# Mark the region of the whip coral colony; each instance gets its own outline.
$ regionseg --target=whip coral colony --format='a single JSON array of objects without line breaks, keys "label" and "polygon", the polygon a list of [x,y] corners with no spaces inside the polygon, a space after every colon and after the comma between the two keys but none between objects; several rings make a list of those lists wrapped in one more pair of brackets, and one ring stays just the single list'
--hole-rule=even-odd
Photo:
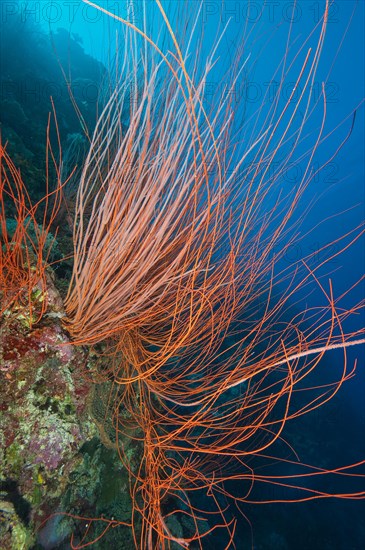
[{"label": "whip coral colony", "polygon": [[[205,85],[216,62],[215,47],[204,63],[199,58],[200,38],[194,37],[200,12],[190,21],[191,29],[178,39],[159,0],[154,3],[160,15],[158,27],[165,25],[171,42],[168,46],[152,38],[146,7],[140,27],[131,18],[122,18],[87,0],[89,5],[122,23],[124,57],[116,62],[116,86],[99,119],[81,177],[76,204],[74,232],[74,269],[66,304],[66,326],[77,343],[94,344],[107,340],[116,353],[109,372],[116,384],[123,387],[121,400],[115,406],[113,414],[118,436],[127,432],[142,442],[143,454],[138,470],[129,467],[121,446],[120,455],[130,472],[133,501],[132,521],[136,548],[169,548],[173,542],[187,549],[193,541],[203,548],[205,535],[222,526],[228,531],[227,547],[234,544],[236,520],[226,515],[227,502],[250,502],[253,487],[262,482],[296,488],[294,475],[270,476],[256,466],[270,458],[270,449],[280,440],[286,422],[316,408],[330,399],[352,373],[345,361],[340,381],[316,388],[304,386],[326,351],[365,342],[360,334],[343,334],[342,321],[361,307],[355,305],[350,312],[338,308],[330,283],[321,283],[306,261],[298,283],[298,267],[278,272],[277,265],[288,245],[287,228],[302,193],[314,177],[313,158],[323,137],[326,110],[325,88],[323,84],[320,101],[313,100],[312,92],[327,26],[328,4],[316,31],[318,38],[314,48],[300,47],[294,58],[302,61],[290,97],[282,104],[281,89],[291,67],[287,50],[281,69],[282,80],[262,130],[248,140],[244,154],[240,154],[232,98],[228,93],[208,111],[204,102]],[[303,130],[315,107],[323,109],[322,123],[310,149],[305,155],[305,170],[296,187],[277,195],[273,209],[267,212],[267,198],[274,192],[303,137]],[[328,306],[304,311],[289,322],[283,322],[285,310],[299,289],[313,281],[321,288]],[[189,519],[191,532],[181,537],[174,534],[168,524],[174,514]],[[300,488],[296,501],[331,496],[319,490]],[[227,92],[243,70],[244,62],[238,50]],[[293,392],[311,390],[307,402],[298,408],[292,407]],[[198,490],[211,502],[205,514],[194,497]],[[242,495],[231,495],[229,480],[242,481]],[[307,467],[304,478],[331,472]],[[186,20],[187,4],[179,4],[177,20]],[[120,120],[128,100],[129,109],[126,129]],[[351,475],[351,468],[335,469],[336,475]],[[129,424],[126,428],[120,410],[128,410]],[[337,495],[356,498],[364,493]]]},{"label": "whip coral colony", "polygon": [[[17,310],[17,315],[26,318],[29,326],[40,320],[47,307],[46,290],[46,266],[48,262],[54,240],[50,233],[50,228],[57,215],[60,205],[62,193],[62,186],[59,171],[52,152],[49,141],[49,124],[48,122],[47,135],[47,195],[36,204],[32,204],[26,186],[23,181],[20,172],[15,166],[0,139],[0,280],[1,284],[0,299],[0,315],[10,313],[8,309]],[[49,170],[53,162],[56,175],[56,181],[53,192],[48,190]],[[13,230],[9,227],[9,213],[15,222]],[[43,224],[37,221],[43,208]],[[8,213],[9,204],[13,206],[13,211]]]},{"label": "whip coral colony", "polygon": [[[198,35],[202,6],[198,3],[178,2],[173,18],[167,16],[162,2],[143,3],[137,23],[132,2],[125,17],[111,13],[96,3],[84,2],[120,22],[121,43],[115,59],[115,84],[97,122],[81,174],[74,212],[72,277],[65,302],[64,325],[77,345],[103,345],[104,354],[110,355],[109,368],[99,373],[120,389],[110,412],[115,427],[119,456],[129,472],[133,505],[130,525],[115,518],[89,518],[84,535],[72,541],[72,548],[82,548],[97,541],[111,528],[132,529],[136,549],[204,548],[206,537],[219,528],[227,531],[225,546],[234,548],[237,516],[243,515],[242,504],[260,501],[260,488],[268,484],[285,489],[285,500],[295,502],[326,497],[363,498],[364,491],[327,491],[313,488],[312,481],[323,475],[362,478],[356,469],[364,463],[327,470],[300,463],[294,450],[283,440],[285,423],[324,405],[355,371],[346,361],[346,349],[365,342],[363,327],[349,333],[343,327],[347,319],[361,311],[362,303],[345,309],[334,296],[331,281],[318,276],[325,260],[315,267],[310,256],[284,268],[281,260],[297,236],[296,206],[318,173],[314,160],[318,149],[325,139],[326,89],[323,83],[319,98],[312,95],[328,23],[329,3],[309,38],[291,52],[291,24],[286,51],[277,73],[280,82],[265,115],[260,108],[255,114],[264,124],[240,125],[233,94],[229,93],[246,69],[245,42],[240,40],[231,66],[227,70],[227,92],[209,105],[204,100],[210,75],[217,69],[220,46],[228,31],[225,27],[208,54],[203,56],[203,36]],[[327,350],[343,349],[343,371],[338,379],[316,384],[314,376]],[[294,313],[292,306],[304,288],[308,294],[313,287],[319,288],[327,304],[321,307],[306,307]],[[137,442],[141,451],[140,463],[131,465],[124,444],[126,436]],[[298,162],[304,167],[300,179],[289,189],[284,175],[289,166]],[[321,111],[320,126],[309,147],[306,126],[316,112]],[[337,241],[344,251],[363,234],[358,228]],[[275,460],[288,465],[288,473],[273,474],[269,466]],[[290,94],[283,100],[283,87],[296,72]],[[174,31],[172,19],[180,23]]]}]

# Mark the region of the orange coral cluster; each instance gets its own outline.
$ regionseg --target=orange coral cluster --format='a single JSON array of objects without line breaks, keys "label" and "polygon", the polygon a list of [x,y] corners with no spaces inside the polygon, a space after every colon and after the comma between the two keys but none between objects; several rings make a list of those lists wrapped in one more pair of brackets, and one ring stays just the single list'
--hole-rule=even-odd
[{"label": "orange coral cluster", "polygon": [[[27,324],[31,326],[39,321],[47,308],[46,289],[46,270],[54,239],[51,235],[50,230],[59,210],[62,194],[62,186],[56,161],[51,150],[49,140],[49,125],[48,123],[47,138],[47,191],[45,197],[33,204],[20,172],[15,166],[6,150],[6,146],[0,142],[0,294],[0,315],[4,314],[9,309],[19,314],[26,313]],[[55,167],[56,181],[52,191],[48,189],[49,172],[49,155]],[[9,222],[14,223],[14,230],[9,229]]]},{"label": "orange coral cluster", "polygon": [[[304,174],[296,189],[279,198],[272,213],[265,211],[265,201],[294,155],[313,107],[312,89],[327,27],[328,5],[324,13],[315,47],[306,52],[300,49],[304,60],[289,98],[279,111],[280,86],[263,132],[251,140],[244,156],[234,161],[233,108],[228,95],[208,113],[203,106],[204,86],[214,61],[210,57],[201,75],[196,61],[187,69],[191,39],[183,52],[159,0],[155,0],[176,51],[165,53],[143,28],[113,15],[125,25],[125,56],[116,87],[98,122],[80,182],[76,206],[74,233],[74,271],[66,303],[66,326],[77,343],[94,344],[105,340],[117,352],[109,373],[115,383],[125,388],[112,413],[119,434],[129,435],[142,443],[144,451],[138,472],[130,466],[120,442],[120,457],[132,475],[133,521],[136,548],[170,548],[173,542],[187,549],[193,540],[201,547],[203,537],[217,527],[225,527],[232,543],[236,521],[226,519],[223,501],[230,494],[225,483],[230,480],[248,481],[246,495],[232,497],[236,505],[249,501],[253,485],[259,482],[296,488],[291,476],[275,477],[255,472],[251,460],[270,459],[270,448],[281,439],[285,423],[320,406],[335,394],[343,382],[353,374],[344,357],[343,375],[323,388],[304,384],[328,350],[364,343],[363,333],[343,334],[342,321],[359,310],[360,305],[347,312],[338,307],[329,282],[327,290],[306,262],[283,271],[276,268],[288,244],[286,231],[302,192],[314,176],[311,164],[322,137],[326,112],[324,87],[322,124],[305,161]],[[322,291],[328,305],[317,309],[306,309],[286,323],[282,319],[291,299],[312,280]],[[220,521],[214,528],[203,524],[201,519],[210,515],[194,507],[192,495],[200,490],[210,497]],[[192,525],[192,536],[181,538],[171,532],[168,516],[176,513],[187,516]],[[122,126],[121,117],[129,89],[135,90],[126,131]],[[309,390],[308,402],[295,410],[291,400],[296,389]],[[330,496],[324,492],[302,488],[301,500]],[[172,496],[177,509],[164,513],[164,502]],[[330,472],[309,467],[303,477]],[[333,471],[336,475],[357,475],[346,468]],[[299,108],[305,114],[295,127]],[[283,157],[289,136],[293,144]],[[297,89],[301,90],[299,101],[292,100]],[[91,5],[111,16],[106,10],[86,0]],[[362,492],[339,496],[364,496]],[[249,157],[248,168],[240,169]],[[92,543],[83,541],[78,548]]]}]

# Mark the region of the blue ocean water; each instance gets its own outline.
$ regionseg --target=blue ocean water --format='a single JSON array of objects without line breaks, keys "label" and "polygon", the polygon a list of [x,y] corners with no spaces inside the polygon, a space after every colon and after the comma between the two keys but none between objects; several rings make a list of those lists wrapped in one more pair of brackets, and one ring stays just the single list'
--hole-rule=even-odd
[{"label": "blue ocean water", "polygon": [[[329,253],[335,255],[318,273],[325,280],[331,279],[335,296],[340,296],[365,274],[365,240],[361,238],[348,250],[337,256],[340,246],[335,240],[364,223],[365,193],[364,178],[365,114],[363,100],[365,96],[364,75],[364,29],[365,3],[348,0],[335,0],[331,5],[326,39],[312,93],[318,97],[318,105],[306,124],[305,138],[298,148],[298,157],[306,152],[322,122],[323,102],[320,97],[323,81],[326,89],[326,119],[324,135],[329,135],[319,147],[313,164],[319,167],[331,159],[310,184],[298,206],[297,217],[302,217],[308,204],[314,204],[300,221],[300,240],[290,248],[282,261],[283,268],[313,253],[318,265]],[[217,34],[228,25],[217,53],[218,62],[209,78],[206,101],[214,103],[214,94],[223,93],[227,68],[234,60],[238,47],[244,46],[242,57],[247,66],[233,93],[237,95],[237,132],[240,120],[244,126],[244,137],[248,136],[257,118],[264,120],[266,107],[258,114],[262,102],[268,100],[275,73],[285,53],[289,29],[291,34],[289,55],[303,47],[286,80],[283,95],[290,94],[304,53],[315,43],[324,8],[324,1],[301,0],[295,3],[283,0],[222,2],[205,0],[198,17],[196,36],[190,49],[201,47],[200,54],[204,58],[209,52]],[[245,508],[245,513],[252,523],[254,549],[359,549],[365,539],[365,510],[362,501],[320,501],[302,504],[279,504]],[[358,361],[356,378],[347,382],[331,404],[293,426],[292,430],[298,437],[300,445],[311,449],[309,455],[321,464],[340,465],[360,460],[365,454],[365,371],[365,350],[363,346],[348,350],[348,362]],[[108,65],[113,54],[120,23],[109,19],[81,1],[45,0],[41,2],[28,2],[23,16],[39,23],[46,32],[52,33],[61,27],[80,42],[87,53]],[[329,371],[339,374],[343,363],[343,352],[328,353],[318,374],[317,383],[325,383]],[[147,1],[147,15],[156,38],[167,32],[151,0]],[[237,530],[237,548],[250,548],[251,534],[248,522],[243,519]],[[341,303],[348,309],[365,298],[363,281]],[[309,297],[304,292],[298,294],[299,304],[325,304],[323,293],[317,288]],[[305,168],[304,162],[299,162],[288,170],[285,185],[294,186]],[[124,17],[127,13],[125,2],[108,1],[97,3]],[[174,25],[179,25],[175,2],[165,2],[166,11]],[[5,17],[9,18],[25,3],[5,2]],[[347,332],[356,331],[365,321],[358,316],[344,325]],[[136,1],[133,5],[135,24],[143,23],[141,5]],[[207,547],[224,548],[224,539],[207,541]],[[190,0],[185,3],[192,15],[197,12],[197,2]],[[204,33],[205,41],[201,46],[197,39],[200,31]],[[338,146],[349,135],[337,155],[332,157]],[[329,243],[333,243],[325,253],[322,248]],[[246,145],[243,138],[241,148],[243,152]],[[242,43],[242,35],[248,38]]]}]

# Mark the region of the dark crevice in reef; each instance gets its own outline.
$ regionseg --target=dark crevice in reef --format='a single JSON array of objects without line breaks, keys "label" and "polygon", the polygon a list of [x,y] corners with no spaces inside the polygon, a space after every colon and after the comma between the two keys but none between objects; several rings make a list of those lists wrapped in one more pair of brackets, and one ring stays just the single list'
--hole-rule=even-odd
[{"label": "dark crevice in reef", "polygon": [[29,526],[30,520],[31,507],[29,503],[20,493],[18,485],[16,481],[9,478],[0,482],[0,491],[2,499],[12,504],[17,515],[24,525],[27,527]]}]

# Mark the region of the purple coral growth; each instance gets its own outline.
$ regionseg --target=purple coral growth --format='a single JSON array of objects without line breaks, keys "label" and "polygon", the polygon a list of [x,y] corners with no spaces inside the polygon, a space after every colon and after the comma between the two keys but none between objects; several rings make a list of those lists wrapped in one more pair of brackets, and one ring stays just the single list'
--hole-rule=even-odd
[{"label": "purple coral growth", "polygon": [[29,444],[29,451],[35,457],[33,460],[34,464],[43,464],[48,470],[53,470],[57,468],[64,458],[64,454],[68,448],[68,444],[64,441],[63,436],[65,434],[64,430],[60,429],[60,426],[52,425],[48,429],[46,433],[35,432]]}]

